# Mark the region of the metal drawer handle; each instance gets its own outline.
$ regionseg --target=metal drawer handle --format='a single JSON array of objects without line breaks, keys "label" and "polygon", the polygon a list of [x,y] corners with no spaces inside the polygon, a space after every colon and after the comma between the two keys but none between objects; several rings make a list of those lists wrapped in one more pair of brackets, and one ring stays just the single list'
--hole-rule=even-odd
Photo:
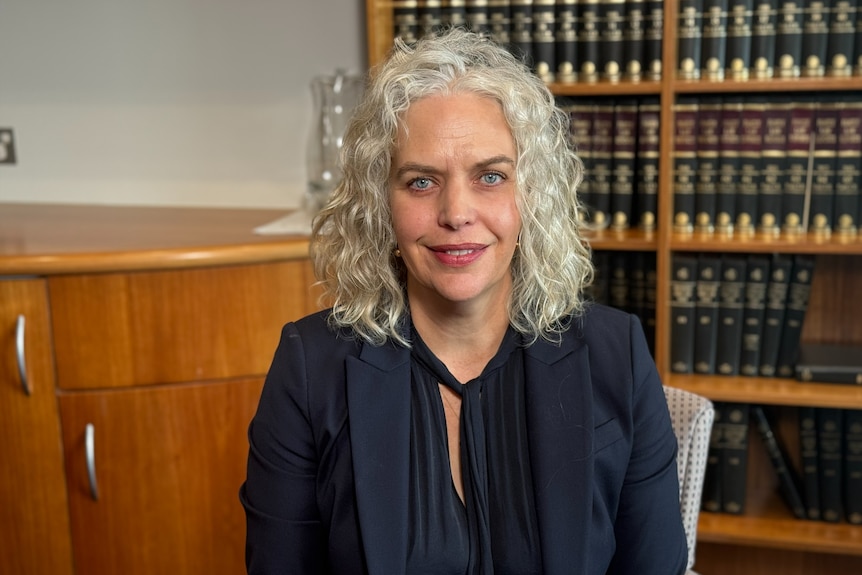
[{"label": "metal drawer handle", "polygon": [[25,356],[25,329],[26,323],[25,316],[22,314],[17,316],[16,335],[16,349],[17,363],[20,380],[23,389],[26,395],[30,396],[32,392],[29,382],[28,377]]},{"label": "metal drawer handle", "polygon": [[86,464],[89,482],[90,492],[91,496],[94,501],[98,501],[99,495],[96,473],[95,462],[95,429],[93,423],[87,423],[85,429],[85,450]]}]

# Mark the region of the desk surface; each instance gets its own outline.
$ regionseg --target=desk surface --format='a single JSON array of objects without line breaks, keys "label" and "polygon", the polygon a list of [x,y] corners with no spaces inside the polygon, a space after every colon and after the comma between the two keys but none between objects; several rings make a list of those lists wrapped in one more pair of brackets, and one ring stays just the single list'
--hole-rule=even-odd
[{"label": "desk surface", "polygon": [[31,275],[183,268],[306,258],[308,248],[307,238],[300,236],[271,236],[254,234],[253,229],[284,216],[287,211],[272,209],[199,208],[193,207],[143,207],[0,203],[0,275]]}]

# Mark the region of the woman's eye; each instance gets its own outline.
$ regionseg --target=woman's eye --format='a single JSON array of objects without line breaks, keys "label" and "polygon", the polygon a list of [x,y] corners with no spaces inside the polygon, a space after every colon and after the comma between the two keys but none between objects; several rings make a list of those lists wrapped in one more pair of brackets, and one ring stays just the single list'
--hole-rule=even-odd
[{"label": "woman's eye", "polygon": [[497,173],[489,173],[482,175],[481,179],[483,183],[489,185],[493,185],[499,183],[503,178],[501,174]]},{"label": "woman's eye", "polygon": [[409,187],[420,190],[425,190],[431,186],[431,180],[428,178],[418,178],[411,180],[408,184]]}]

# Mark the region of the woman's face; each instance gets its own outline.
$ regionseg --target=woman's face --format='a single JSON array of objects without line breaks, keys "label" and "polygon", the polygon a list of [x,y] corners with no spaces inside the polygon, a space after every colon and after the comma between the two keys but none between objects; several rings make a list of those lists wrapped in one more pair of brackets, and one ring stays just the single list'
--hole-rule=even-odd
[{"label": "woman's face", "polygon": [[520,218],[515,199],[515,176],[516,146],[500,106],[495,100],[473,94],[432,95],[413,103],[402,119],[390,172],[390,204],[396,240],[408,273],[407,287],[411,305],[477,304],[485,307],[505,306],[512,286],[510,268],[520,228]]}]

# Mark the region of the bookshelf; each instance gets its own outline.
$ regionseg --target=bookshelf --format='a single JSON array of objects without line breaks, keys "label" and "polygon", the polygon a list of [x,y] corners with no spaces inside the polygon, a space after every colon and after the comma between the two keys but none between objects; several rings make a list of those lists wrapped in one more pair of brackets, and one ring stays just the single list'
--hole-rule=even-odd
[{"label": "bookshelf", "polygon": [[[862,387],[797,382],[793,379],[710,375],[675,374],[670,371],[671,261],[675,253],[816,254],[817,264],[801,341],[816,343],[862,343],[862,252],[862,232],[851,237],[802,235],[798,236],[683,234],[673,232],[673,175],[674,105],[679,97],[736,94],[745,97],[774,94],[862,92],[862,77],[728,80],[685,80],[676,78],[678,0],[665,0],[661,80],[634,82],[550,83],[549,87],[555,95],[587,97],[660,96],[661,121],[657,228],[651,232],[636,230],[595,232],[586,239],[596,251],[655,251],[657,271],[655,359],[665,384],[699,393],[716,401],[755,403],[777,406],[781,414],[779,427],[790,451],[798,452],[793,408],[797,406],[834,407],[862,409]],[[795,519],[776,493],[777,484],[767,456],[757,440],[752,437],[747,479],[746,510],[744,516],[702,512],[699,528],[696,570],[702,573],[732,572],[742,574],[779,573],[796,574],[822,572],[839,573],[862,573],[862,526]],[[393,4],[392,0],[366,0],[368,60],[372,66],[381,61],[392,44]]]}]

